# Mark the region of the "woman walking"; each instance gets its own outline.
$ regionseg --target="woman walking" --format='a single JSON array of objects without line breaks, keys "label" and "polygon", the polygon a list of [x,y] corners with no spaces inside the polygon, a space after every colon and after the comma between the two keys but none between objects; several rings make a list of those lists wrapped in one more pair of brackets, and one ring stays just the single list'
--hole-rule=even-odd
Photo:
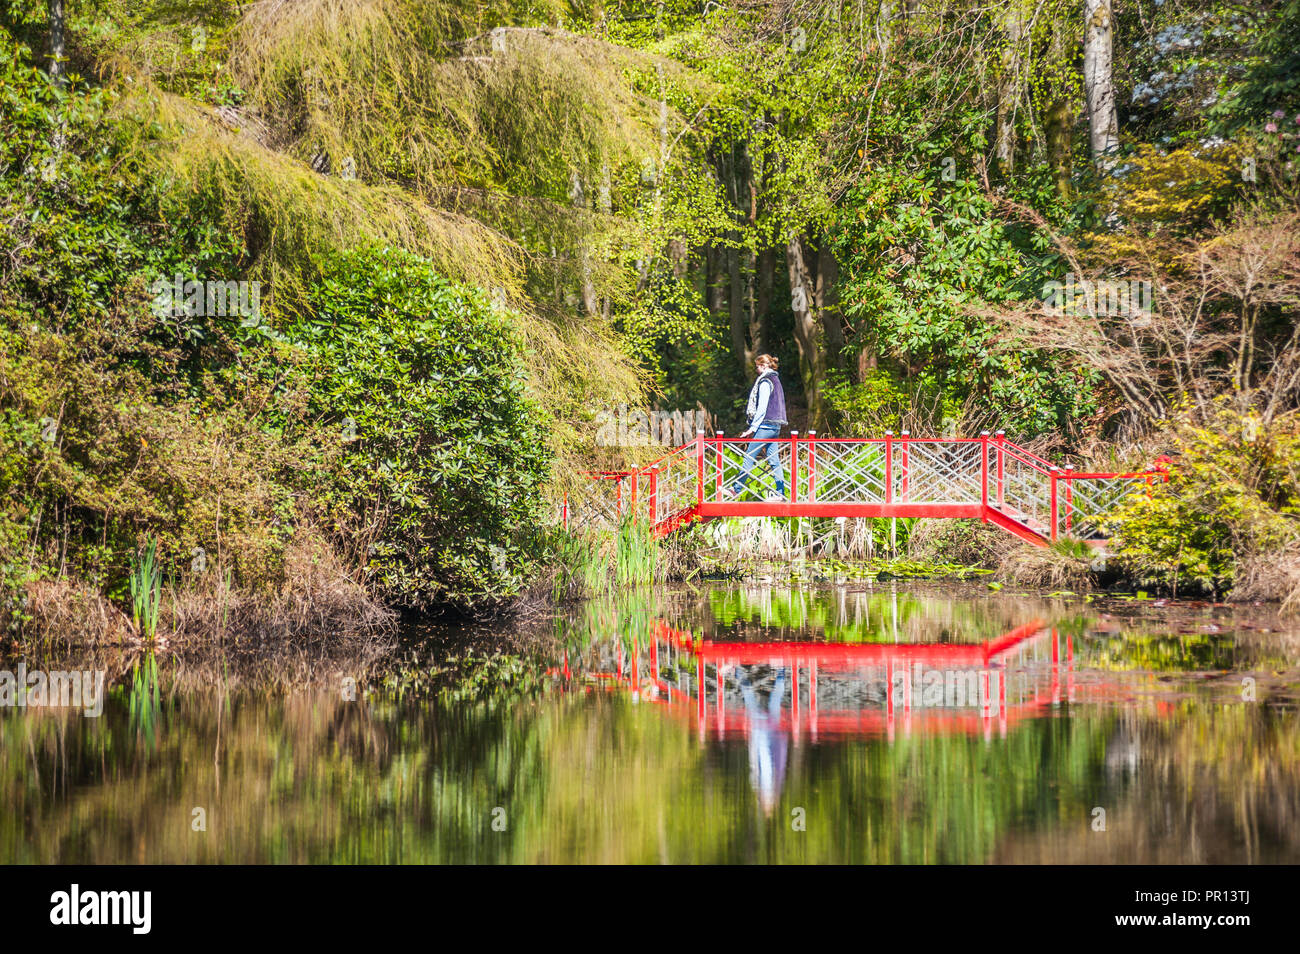
[{"label": "woman walking", "polygon": [[784,393],[777,371],[778,360],[771,355],[761,354],[755,360],[758,376],[750,392],[747,405],[748,429],[741,434],[742,438],[752,437],[760,439],[748,445],[740,475],[728,489],[730,498],[738,497],[743,491],[760,453],[766,451],[766,457],[775,478],[776,491],[768,494],[766,499],[774,501],[785,500],[785,483],[778,444],[773,440],[761,440],[779,436],[781,427],[787,424]]}]

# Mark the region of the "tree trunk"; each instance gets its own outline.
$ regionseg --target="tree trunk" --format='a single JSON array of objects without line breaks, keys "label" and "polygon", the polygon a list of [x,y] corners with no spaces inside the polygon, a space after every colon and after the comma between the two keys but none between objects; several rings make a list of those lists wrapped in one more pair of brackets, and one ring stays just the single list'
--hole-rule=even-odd
[{"label": "tree trunk", "polygon": [[725,250],[728,270],[728,304],[733,353],[743,375],[747,373],[752,359],[746,340],[747,315],[746,317],[744,284],[741,272],[741,250],[733,247]]},{"label": "tree trunk", "polygon": [[737,253],[729,253],[736,267],[732,275],[730,285],[733,295],[738,297],[739,307],[734,299],[729,310],[732,349],[742,373],[750,377],[755,358],[766,350],[767,342],[766,328],[773,283],[773,272],[776,266],[775,251],[768,248],[756,256],[748,250],[741,250]]},{"label": "tree trunk", "polygon": [[[1057,193],[1062,200],[1068,202],[1070,198],[1073,169],[1073,140],[1075,119],[1072,98],[1062,84],[1056,82],[1053,86],[1053,96],[1046,108],[1043,118],[1047,158]],[[1054,24],[1046,56],[1048,63],[1054,67],[1066,61],[1063,24]]]},{"label": "tree trunk", "polygon": [[66,35],[65,4],[64,0],[47,0],[48,28],[48,44],[47,71],[51,79],[62,86],[64,70],[63,60],[65,53]]},{"label": "tree trunk", "polygon": [[756,287],[754,307],[750,321],[750,341],[755,355],[766,352],[768,347],[767,325],[772,298],[775,271],[778,266],[776,249],[767,248],[758,253],[756,264]]},{"label": "tree trunk", "polygon": [[828,244],[824,243],[817,249],[816,299],[815,303],[824,332],[828,366],[842,367],[846,342],[841,316],[839,312],[836,285],[838,273],[838,264]]},{"label": "tree trunk", "polygon": [[712,317],[718,318],[723,311],[724,291],[722,285],[722,271],[724,263],[724,254],[722,250],[714,246],[709,246],[705,251],[706,263],[706,306]]},{"label": "tree trunk", "polygon": [[826,369],[824,346],[825,331],[817,307],[818,290],[816,280],[808,267],[802,236],[795,234],[789,240],[785,251],[791,291],[791,303],[794,320],[794,336],[800,359],[800,370],[808,408],[808,428],[813,429],[825,429],[827,419],[824,401],[821,393]]},{"label": "tree trunk", "polygon": [[858,350],[855,384],[863,384],[872,372],[876,371],[878,364],[878,355],[874,346],[864,346]]},{"label": "tree trunk", "polygon": [[1072,137],[1073,117],[1069,100],[1065,97],[1059,97],[1051,103],[1046,112],[1045,125],[1047,156],[1058,194],[1062,200],[1068,201],[1070,196],[1072,172]]},{"label": "tree trunk", "polygon": [[1016,115],[1021,95],[1022,80],[1021,51],[1024,28],[1024,13],[1019,0],[1011,0],[1002,25],[1006,44],[1002,52],[999,77],[995,135],[995,154],[999,174],[1004,177],[1011,175],[1014,170],[1016,142]]},{"label": "tree trunk", "polygon": [[1084,75],[1085,96],[1089,122],[1091,156],[1098,171],[1104,171],[1114,163],[1113,153],[1118,144],[1118,129],[1112,71],[1113,64],[1112,55],[1113,21],[1111,0],[1085,0]]}]

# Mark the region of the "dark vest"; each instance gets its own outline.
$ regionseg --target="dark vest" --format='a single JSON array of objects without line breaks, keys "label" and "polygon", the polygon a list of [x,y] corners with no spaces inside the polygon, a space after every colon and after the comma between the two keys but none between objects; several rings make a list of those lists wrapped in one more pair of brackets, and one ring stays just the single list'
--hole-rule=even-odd
[{"label": "dark vest", "polygon": [[764,374],[760,381],[767,380],[772,386],[772,392],[769,398],[766,412],[763,422],[783,425],[788,424],[783,388],[779,376],[775,373]]}]

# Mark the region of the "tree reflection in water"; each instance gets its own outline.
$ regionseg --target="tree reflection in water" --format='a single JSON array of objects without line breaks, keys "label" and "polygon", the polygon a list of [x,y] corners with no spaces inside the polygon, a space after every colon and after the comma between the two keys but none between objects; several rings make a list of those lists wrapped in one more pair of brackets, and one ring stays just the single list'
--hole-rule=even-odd
[{"label": "tree reflection in water", "polygon": [[[1296,636],[1250,618],[1202,608],[1152,620],[1137,612],[1006,596],[928,594],[915,590],[777,592],[724,589],[693,596],[643,594],[581,607],[525,637],[514,626],[515,652],[493,664],[442,639],[437,660],[409,645],[304,659],[305,684],[281,685],[218,661],[158,657],[158,692],[150,685],[149,733],[131,713],[133,659],[103,660],[113,687],[101,719],[54,710],[7,710],[0,714],[0,860],[11,862],[426,862],[630,861],[921,862],[1271,862],[1300,860],[1300,740]],[[950,700],[936,673],[974,673],[976,691]],[[455,687],[422,691],[448,678],[450,657],[474,662]],[[340,676],[353,671],[368,691],[350,702],[339,689]],[[1243,702],[1242,679],[1257,681],[1258,702]],[[1091,830],[1095,807],[1106,808],[1107,831]],[[192,830],[193,808],[206,809],[207,831]],[[505,830],[493,830],[494,809],[501,809]],[[796,808],[806,821],[802,831],[790,825]],[[1033,633],[1004,638],[1039,619]]]}]

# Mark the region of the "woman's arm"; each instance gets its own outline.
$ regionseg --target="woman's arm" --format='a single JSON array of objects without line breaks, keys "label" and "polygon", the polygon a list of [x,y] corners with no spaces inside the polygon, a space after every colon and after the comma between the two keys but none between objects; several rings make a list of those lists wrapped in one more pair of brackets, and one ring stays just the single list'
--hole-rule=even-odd
[{"label": "woman's arm", "polygon": [[769,399],[773,389],[771,382],[766,380],[760,383],[755,417],[750,423],[748,430],[740,436],[744,437],[752,435],[764,422]]}]

